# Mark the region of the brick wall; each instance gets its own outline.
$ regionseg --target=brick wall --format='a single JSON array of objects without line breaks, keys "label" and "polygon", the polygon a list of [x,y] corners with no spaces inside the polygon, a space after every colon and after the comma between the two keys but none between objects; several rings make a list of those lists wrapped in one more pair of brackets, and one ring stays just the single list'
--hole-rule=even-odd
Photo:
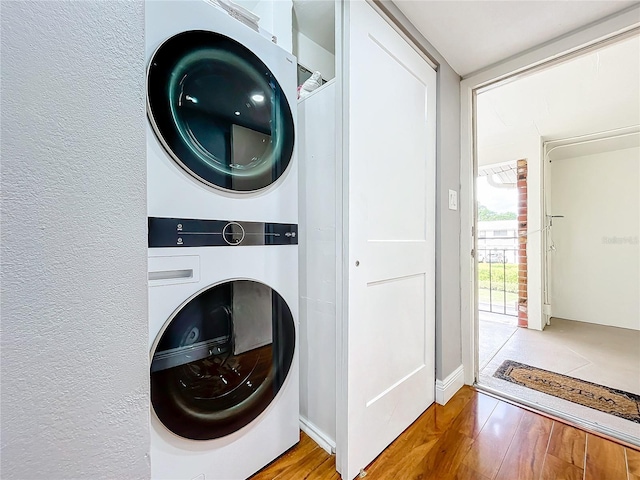
[{"label": "brick wall", "polygon": [[527,160],[517,160],[517,166],[518,213],[518,235],[519,239],[518,248],[518,263],[519,267],[518,276],[519,293],[518,304],[518,326],[528,328],[527,286],[527,183]]}]

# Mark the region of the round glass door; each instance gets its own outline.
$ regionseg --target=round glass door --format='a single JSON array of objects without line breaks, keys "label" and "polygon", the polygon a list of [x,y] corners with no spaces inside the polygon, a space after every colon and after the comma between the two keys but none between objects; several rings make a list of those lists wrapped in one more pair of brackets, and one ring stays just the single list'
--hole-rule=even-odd
[{"label": "round glass door", "polygon": [[205,440],[217,438],[233,433],[251,422],[271,403],[284,383],[292,362],[295,346],[295,328],[291,311],[278,293],[262,283],[246,280],[238,280],[214,286],[197,294],[172,315],[156,343],[151,364],[151,401],[158,419],[173,433],[188,439]]},{"label": "round glass door", "polygon": [[270,185],[284,173],[291,159],[294,143],[294,125],[289,104],[279,84],[271,72],[257,56],[236,41],[219,34],[203,31],[189,31],[174,36],[161,45],[152,58],[149,66],[147,84],[149,118],[157,136],[171,157],[192,176],[209,185],[226,190],[241,192],[257,191]]}]

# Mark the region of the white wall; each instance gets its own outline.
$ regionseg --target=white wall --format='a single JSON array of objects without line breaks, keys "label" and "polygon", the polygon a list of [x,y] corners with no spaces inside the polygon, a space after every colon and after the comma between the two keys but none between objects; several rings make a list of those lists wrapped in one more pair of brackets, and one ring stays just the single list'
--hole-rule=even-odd
[{"label": "white wall", "polygon": [[546,324],[542,309],[543,303],[543,239],[544,231],[542,183],[543,185],[542,168],[542,145],[540,137],[536,137],[526,146],[527,156],[522,158],[527,159],[527,301],[528,329],[542,330]]},{"label": "white wall", "polygon": [[630,148],[578,157],[554,160],[551,164],[551,214],[566,217],[554,219],[551,235],[557,250],[551,253],[550,297],[553,317],[640,330],[639,298],[640,294],[640,248],[638,241],[640,230],[640,148]]},{"label": "white wall", "polygon": [[2,376],[2,457],[0,476],[4,479],[143,479],[151,476],[147,456],[149,440],[148,414],[149,408],[147,330],[144,63],[144,8],[142,2],[2,2],[1,36],[2,61],[2,294],[1,372]]},{"label": "white wall", "polygon": [[300,413],[304,423],[335,449],[336,435],[336,311],[336,181],[335,126],[335,83],[330,83],[300,101],[298,107],[298,156],[300,163],[300,280]]},{"label": "white wall", "polygon": [[[293,42],[292,27],[293,23],[292,12],[293,4],[292,0],[259,0],[250,10],[260,17],[259,26],[277,37],[277,44],[289,53],[293,53]],[[243,6],[248,7],[250,6],[246,1]]]},{"label": "white wall", "polygon": [[335,77],[335,55],[324,48],[299,31],[293,30],[293,52],[297,57],[298,63],[313,71],[320,71],[324,80],[329,80]]}]

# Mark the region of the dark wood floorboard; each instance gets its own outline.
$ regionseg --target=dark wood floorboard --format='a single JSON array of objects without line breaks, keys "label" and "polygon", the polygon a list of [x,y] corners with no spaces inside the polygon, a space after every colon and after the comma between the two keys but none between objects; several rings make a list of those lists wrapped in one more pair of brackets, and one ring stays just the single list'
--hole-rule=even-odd
[{"label": "dark wood floorboard", "polygon": [[556,422],[554,424],[548,450],[548,454],[582,469],[584,468],[585,452],[586,433],[573,427]]},{"label": "dark wood floorboard", "polygon": [[628,480],[626,458],[623,446],[602,438],[587,433],[586,448],[586,455],[584,480]]},{"label": "dark wood floorboard", "polygon": [[640,480],[640,451],[637,451],[626,448],[627,462],[628,466],[629,480]]},{"label": "dark wood floorboard", "polygon": [[548,453],[545,458],[541,480],[583,480],[584,476],[584,472],[582,468],[558,458]]},{"label": "dark wood floorboard", "polygon": [[486,477],[493,479],[497,474],[519,424],[525,411],[508,403],[500,402],[483,428],[475,438],[472,448],[464,459],[464,463]]},{"label": "dark wood floorboard", "polygon": [[515,478],[519,480],[539,480],[541,475],[552,428],[553,421],[547,418],[527,411],[525,412],[501,465],[496,480],[511,480]]},{"label": "dark wood floorboard", "polygon": [[640,477],[640,451],[634,450],[629,449],[631,448],[626,448],[627,454],[627,463],[629,467],[629,474],[634,475],[637,477]]},{"label": "dark wood floorboard", "polygon": [[[640,452],[531,412],[479,392],[469,387],[464,387],[444,406],[434,404],[425,412],[366,468],[366,479],[416,480],[640,480]],[[327,453],[302,432],[300,443],[253,476],[250,480],[339,480],[340,476],[335,470],[335,456]]]}]

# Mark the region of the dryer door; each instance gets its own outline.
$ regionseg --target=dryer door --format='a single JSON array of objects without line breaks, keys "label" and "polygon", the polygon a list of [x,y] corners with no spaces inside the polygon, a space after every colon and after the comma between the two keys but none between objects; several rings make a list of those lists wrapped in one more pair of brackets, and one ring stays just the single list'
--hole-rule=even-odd
[{"label": "dryer door", "polygon": [[238,430],[253,421],[273,400],[285,381],[293,359],[295,344],[295,328],[291,311],[278,293],[262,283],[246,280],[238,280],[217,285],[199,292],[177,309],[165,325],[153,347],[151,367],[151,401],[157,418],[172,432],[182,437],[197,440],[206,440],[225,436]]},{"label": "dryer door", "polygon": [[152,57],[148,71],[147,86],[148,114],[156,135],[170,156],[192,176],[209,185],[229,191],[248,192],[262,189],[272,184],[284,173],[291,159],[294,142],[294,123],[287,99],[273,74],[256,55],[236,41],[219,34],[203,31],[189,31],[174,36],[161,45]]}]

